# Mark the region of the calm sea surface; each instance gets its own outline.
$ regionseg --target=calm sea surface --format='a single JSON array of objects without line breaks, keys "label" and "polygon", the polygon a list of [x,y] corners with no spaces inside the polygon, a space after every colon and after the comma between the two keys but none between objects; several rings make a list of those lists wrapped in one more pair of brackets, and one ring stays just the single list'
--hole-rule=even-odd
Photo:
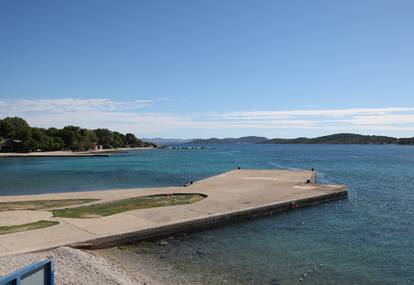
[{"label": "calm sea surface", "polygon": [[414,147],[390,146],[291,145],[230,145],[207,150],[150,150],[114,155],[108,158],[60,158],[0,159],[0,195],[95,190],[121,188],[181,185],[191,180],[197,180],[239,167],[246,168],[317,168],[320,183],[341,183],[349,186],[349,199],[266,218],[257,219],[171,239],[167,246],[161,246],[156,242],[136,246],[140,259],[173,273],[169,278],[178,284],[414,284]]}]

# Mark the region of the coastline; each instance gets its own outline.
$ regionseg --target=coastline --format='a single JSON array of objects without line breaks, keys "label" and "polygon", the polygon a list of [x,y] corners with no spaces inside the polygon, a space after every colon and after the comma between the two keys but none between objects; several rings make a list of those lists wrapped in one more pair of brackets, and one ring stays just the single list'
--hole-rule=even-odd
[{"label": "coastline", "polygon": [[78,152],[68,151],[52,151],[40,152],[18,153],[9,152],[7,153],[0,153],[0,157],[38,157],[81,157],[104,156],[109,156],[114,153],[124,152],[128,151],[137,150],[142,150],[153,149],[153,147],[141,147],[137,148],[123,148],[109,149],[89,151]]},{"label": "coastline", "polygon": [[[171,261],[168,256],[177,256],[173,249],[181,239],[187,239],[189,235],[185,233],[180,234],[171,236],[160,239],[153,240],[115,247],[105,249],[93,250],[94,254],[116,264],[125,271],[131,274],[139,273],[149,279],[152,284],[157,285],[161,284],[166,285],[223,284],[239,284],[236,280],[226,277],[211,275],[204,273],[204,277],[200,276],[200,272],[193,272],[189,269],[191,262],[187,265],[181,264],[180,260]],[[204,253],[196,249],[192,253],[188,254],[193,258],[197,259],[201,258]]]},{"label": "coastline", "polygon": [[[5,256],[0,257],[0,274],[7,274],[41,259],[54,257],[56,265],[56,275],[55,279],[57,284],[121,284],[156,285],[160,284],[173,285],[177,284],[184,285],[200,284],[200,274],[191,274],[188,267],[175,263],[171,265],[163,262],[168,254],[187,237],[187,233],[200,230],[243,219],[279,213],[302,207],[310,206],[346,196],[346,189],[340,185],[321,185],[306,181],[314,180],[315,174],[311,171],[238,169],[200,180],[186,187],[185,193],[203,193],[209,197],[202,201],[189,205],[131,210],[126,214],[122,213],[106,217],[97,217],[86,220],[67,218],[63,220],[58,217],[51,218],[62,222],[53,228],[48,228],[31,231],[30,240],[25,232],[16,233],[3,236],[0,241],[0,247],[5,249]],[[94,192],[81,192],[46,194],[40,195],[4,196],[0,198],[7,202],[56,199],[60,198],[97,198],[102,202],[150,194],[170,192],[184,192],[182,187],[118,190]],[[207,275],[209,284],[223,284],[213,282],[218,280],[231,284],[232,276]],[[199,258],[204,256],[204,252],[196,249],[188,253],[191,258]]]},{"label": "coastline", "polygon": [[6,275],[19,269],[24,266],[29,265],[37,261],[48,258],[53,258],[55,262],[55,284],[81,284],[85,285],[108,284],[137,285],[161,285],[146,276],[145,270],[137,270],[136,266],[132,271],[131,266],[125,266],[123,260],[112,258],[95,251],[88,251],[76,249],[69,247],[59,247],[54,249],[31,253],[12,255],[13,256],[0,257],[0,277]]},{"label": "coastline", "polygon": [[[263,170],[245,169],[231,171],[197,181],[186,187],[135,188],[124,190],[112,190],[85,192],[72,192],[34,195],[6,196],[1,196],[0,200],[7,202],[42,200],[77,199],[98,199],[100,203],[157,194],[164,195],[169,193],[180,194],[196,193],[208,197],[200,201],[192,204],[170,207],[157,207],[132,210],[103,217],[96,216],[85,219],[58,217],[49,216],[45,221],[60,222],[56,225],[33,231],[30,238],[23,232],[18,232],[0,237],[0,244],[4,249],[0,255],[11,255],[19,253],[47,249],[65,245],[85,249],[94,249],[121,245],[126,243],[150,239],[185,231],[196,230],[214,227],[232,221],[280,213],[344,198],[348,195],[344,185],[325,185],[306,183],[310,178],[313,171]],[[3,216],[0,221],[5,223],[7,217]]]},{"label": "coastline", "polygon": [[126,246],[114,247],[105,249],[93,250],[92,252],[98,256],[116,265],[129,274],[133,276],[137,274],[144,277],[147,281],[147,285],[173,285],[180,284],[180,285],[195,284],[192,282],[188,283],[182,280],[183,276],[179,282],[174,276],[179,273],[173,270],[174,269],[163,266],[161,267],[153,262],[148,258],[142,257],[139,250],[133,246],[132,247]]}]

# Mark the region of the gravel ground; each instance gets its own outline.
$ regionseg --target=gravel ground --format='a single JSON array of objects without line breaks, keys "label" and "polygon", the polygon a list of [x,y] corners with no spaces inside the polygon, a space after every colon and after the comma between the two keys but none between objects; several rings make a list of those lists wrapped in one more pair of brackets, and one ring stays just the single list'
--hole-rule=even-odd
[{"label": "gravel ground", "polygon": [[55,260],[55,284],[60,285],[73,284],[94,285],[98,284],[103,285],[109,284],[130,285],[156,285],[155,283],[136,271],[126,271],[118,261],[101,257],[89,252],[67,247],[61,247],[55,249],[36,253],[22,254],[12,256],[0,257],[0,276],[3,276],[39,260],[53,256]]}]

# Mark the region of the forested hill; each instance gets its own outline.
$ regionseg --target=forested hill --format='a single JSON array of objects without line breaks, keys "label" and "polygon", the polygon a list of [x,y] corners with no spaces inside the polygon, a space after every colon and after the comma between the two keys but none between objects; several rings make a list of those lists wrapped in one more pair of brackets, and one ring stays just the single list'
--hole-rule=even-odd
[{"label": "forested hill", "polygon": [[341,134],[336,134],[312,138],[301,137],[292,139],[282,139],[278,138],[272,139],[268,139],[264,137],[256,137],[228,138],[220,139],[216,138],[206,139],[200,139],[194,140],[190,143],[199,145],[206,144],[393,144],[414,145],[414,138],[399,138],[385,136],[365,135],[346,133],[339,133]]},{"label": "forested hill", "polygon": [[85,151],[90,149],[94,144],[101,145],[106,149],[117,147],[139,147],[154,146],[154,144],[142,141],[133,134],[130,133],[124,134],[106,129],[99,129],[91,130],[82,128],[75,126],[67,126],[62,129],[52,128],[47,129],[31,127],[24,119],[16,117],[8,117],[0,121],[0,144],[7,140],[19,141],[19,147],[21,151],[35,151],[39,150],[44,151],[67,150],[80,151]]},{"label": "forested hill", "polygon": [[399,142],[399,139],[393,137],[364,135],[347,133],[340,134],[336,134],[325,136],[313,138],[307,138],[285,139],[271,139],[266,141],[265,143],[274,144],[395,144]]}]

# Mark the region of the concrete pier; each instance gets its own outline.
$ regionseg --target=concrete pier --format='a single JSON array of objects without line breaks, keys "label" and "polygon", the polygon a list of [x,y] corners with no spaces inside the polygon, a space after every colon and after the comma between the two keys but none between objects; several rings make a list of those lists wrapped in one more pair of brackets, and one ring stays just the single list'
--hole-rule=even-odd
[{"label": "concrete pier", "polygon": [[[95,198],[101,200],[97,203],[155,194],[174,193],[199,193],[209,196],[201,201],[192,204],[135,210],[105,217],[85,219],[57,218],[46,215],[49,211],[36,211],[44,212],[43,219],[61,222],[57,226],[11,234],[0,235],[0,256],[47,249],[64,245],[70,245],[82,248],[98,248],[107,247],[129,242],[138,241],[181,232],[197,230],[215,226],[240,219],[280,213],[347,197],[346,187],[342,185],[321,185],[314,183],[316,178],[316,171],[264,170],[235,170],[196,182],[186,187],[140,188],[136,189],[82,192],[16,196],[0,196],[0,202],[59,199],[80,199]],[[6,221],[4,217],[12,215],[2,215],[0,211],[0,226],[10,223],[10,219]],[[33,215],[32,211],[19,211],[18,215],[23,215],[18,221],[24,221],[24,215]]]}]

